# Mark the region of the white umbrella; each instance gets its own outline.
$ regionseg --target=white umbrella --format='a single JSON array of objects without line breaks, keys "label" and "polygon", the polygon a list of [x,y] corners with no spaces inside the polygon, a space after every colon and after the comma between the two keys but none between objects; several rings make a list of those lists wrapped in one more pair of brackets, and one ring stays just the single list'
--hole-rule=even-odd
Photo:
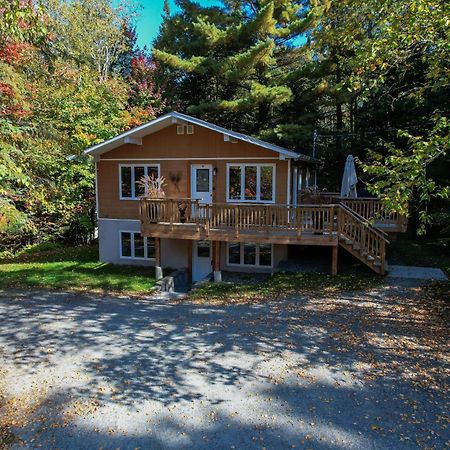
[{"label": "white umbrella", "polygon": [[341,188],[341,197],[357,197],[356,186],[358,181],[356,173],[354,158],[352,155],[348,155],[345,165]]}]

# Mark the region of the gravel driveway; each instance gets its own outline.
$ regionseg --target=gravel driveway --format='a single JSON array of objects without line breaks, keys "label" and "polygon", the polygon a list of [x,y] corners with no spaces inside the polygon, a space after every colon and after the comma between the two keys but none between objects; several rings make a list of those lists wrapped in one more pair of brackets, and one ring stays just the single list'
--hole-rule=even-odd
[{"label": "gravel driveway", "polygon": [[0,293],[0,377],[5,398],[0,398],[0,427],[5,442],[13,439],[12,448],[107,449],[181,449],[275,449],[300,448],[323,449],[380,449],[445,448],[448,443],[448,343],[447,326],[439,313],[419,298],[420,292],[411,284],[385,286],[372,291],[331,296],[323,294],[261,304],[243,304],[223,306],[67,293],[42,292]]}]

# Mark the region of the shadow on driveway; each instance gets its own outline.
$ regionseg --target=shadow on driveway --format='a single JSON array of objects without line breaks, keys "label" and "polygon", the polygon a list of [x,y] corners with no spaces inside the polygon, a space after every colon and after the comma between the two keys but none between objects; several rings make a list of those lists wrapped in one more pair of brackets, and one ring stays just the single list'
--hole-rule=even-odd
[{"label": "shadow on driveway", "polygon": [[7,400],[0,410],[0,414],[17,437],[15,446],[73,449],[196,448],[258,448],[371,449],[444,448],[446,444],[448,353],[446,326],[420,298],[420,292],[413,283],[407,284],[383,286],[377,290],[326,297],[320,293],[310,298],[302,297],[270,303],[216,306],[51,292],[5,293],[0,295],[0,354]]}]

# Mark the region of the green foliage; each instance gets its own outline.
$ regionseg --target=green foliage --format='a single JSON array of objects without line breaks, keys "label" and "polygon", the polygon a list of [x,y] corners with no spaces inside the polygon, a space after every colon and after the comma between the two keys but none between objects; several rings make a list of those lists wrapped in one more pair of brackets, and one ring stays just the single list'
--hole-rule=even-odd
[{"label": "green foliage", "polygon": [[359,92],[362,100],[372,99],[373,92],[378,92],[382,95],[389,95],[392,109],[403,110],[402,123],[397,124],[395,138],[383,138],[384,145],[376,149],[372,147],[369,152],[370,160],[360,166],[370,176],[369,187],[372,192],[382,198],[388,210],[407,214],[409,205],[413,204],[419,219],[418,233],[423,234],[430,223],[429,206],[443,204],[450,194],[448,174],[442,177],[440,167],[450,164],[448,153],[450,139],[449,126],[449,109],[445,98],[448,98],[450,81],[449,42],[450,34],[449,30],[450,10],[448,3],[438,0],[411,0],[404,2],[384,1],[370,1],[368,7],[378,6],[379,13],[372,18],[373,36],[358,43],[352,63],[353,72],[346,82],[348,90]]},{"label": "green foliage", "polygon": [[[108,0],[79,0],[68,2],[64,0],[47,0],[40,8],[22,7],[24,2],[10,3],[16,10],[8,9],[2,12],[16,18],[2,23],[0,30],[0,178],[0,220],[5,231],[0,237],[0,247],[14,250],[30,243],[45,241],[49,238],[74,244],[84,244],[93,239],[95,219],[94,165],[90,158],[82,156],[84,149],[155,117],[164,106],[160,93],[152,85],[154,67],[146,54],[135,47],[135,40],[129,24],[134,14],[130,8],[116,7]],[[36,24],[36,33],[26,32],[30,23]],[[37,27],[42,22],[47,24],[47,28]]]},{"label": "green foliage", "polygon": [[96,71],[100,80],[104,81],[110,77],[112,68],[122,53],[126,50],[127,42],[127,35],[123,32],[136,13],[131,6],[131,2],[123,2],[114,7],[111,0],[86,0],[80,1],[46,0],[46,11],[49,15],[51,38],[48,44],[51,52],[67,61],[71,61],[78,67],[84,67]]},{"label": "green foliage", "polygon": [[174,15],[166,17],[153,52],[160,65],[161,77],[168,81],[176,94],[175,102],[188,112],[242,131],[259,134],[262,126],[267,129],[276,124],[274,120],[279,109],[290,102],[293,94],[280,69],[289,48],[288,41],[298,35],[301,24],[305,23],[306,10],[300,2],[268,1],[249,4],[245,2],[224,2],[223,7],[203,7],[186,0],[180,3],[181,11]]},{"label": "green foliage", "polygon": [[42,7],[40,1],[35,2],[19,0],[0,0],[0,46],[4,46],[7,41],[14,41],[34,43],[41,43],[45,36],[47,30],[44,24],[44,16]]},{"label": "green foliage", "polygon": [[399,135],[407,140],[407,150],[397,148],[388,144],[388,155],[383,155],[376,152],[369,152],[370,162],[360,164],[363,170],[375,179],[370,185],[370,190],[383,201],[388,211],[398,212],[403,215],[409,215],[409,204],[415,193],[420,205],[419,212],[420,226],[418,230],[419,234],[423,234],[431,219],[425,207],[433,197],[444,199],[450,198],[450,186],[439,186],[434,180],[427,177],[427,167],[436,160],[446,155],[450,147],[450,125],[447,119],[441,117],[436,120],[435,125],[427,139],[422,136],[415,136],[405,131],[399,131]]},{"label": "green foliage", "polygon": [[14,235],[20,233],[23,229],[29,225],[29,221],[26,214],[16,209],[14,205],[7,200],[0,198],[0,239],[9,239],[9,235]]},{"label": "green foliage", "polygon": [[[9,238],[1,237],[1,246],[12,249],[49,238],[83,244],[92,239],[95,221],[94,164],[82,155],[83,149],[157,116],[167,107],[191,113],[230,128],[252,134],[308,154],[314,130],[318,131],[315,150],[324,163],[319,187],[338,190],[346,155],[350,152],[360,159],[360,176],[371,192],[382,198],[388,210],[412,215],[419,231],[448,229],[449,185],[448,167],[450,72],[449,43],[450,4],[442,0],[368,0],[362,3],[355,0],[223,0],[220,6],[204,7],[192,0],[178,0],[178,9],[172,13],[166,1],[163,22],[153,52],[156,62],[144,51],[137,48],[133,22],[137,10],[128,2],[120,4],[111,0],[47,0],[40,2],[0,0],[0,221]],[[306,37],[308,41],[300,46],[298,36]]]}]

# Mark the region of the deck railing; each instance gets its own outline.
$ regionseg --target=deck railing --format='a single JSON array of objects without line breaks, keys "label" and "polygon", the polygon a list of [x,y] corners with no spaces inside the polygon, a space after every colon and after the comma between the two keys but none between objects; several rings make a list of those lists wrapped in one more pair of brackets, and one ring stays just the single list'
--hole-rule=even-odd
[{"label": "deck railing", "polygon": [[204,239],[222,241],[270,242],[275,243],[313,245],[346,245],[348,250],[381,274],[385,269],[386,233],[378,229],[370,222],[344,204],[310,205],[250,204],[242,203],[238,204],[224,203],[202,204],[199,200],[163,198],[164,199],[141,199],[140,204],[141,211],[142,233],[148,236],[187,239]]},{"label": "deck railing", "polygon": [[309,203],[316,203],[321,205],[342,203],[365,219],[371,221],[378,226],[385,227],[387,231],[402,232],[406,231],[408,221],[406,217],[395,212],[387,212],[383,204],[379,199],[370,197],[361,197],[355,198],[341,197],[339,193],[325,192],[320,192],[312,193],[307,192],[299,194],[299,205],[305,201]]},{"label": "deck railing", "polygon": [[385,266],[386,244],[389,244],[386,233],[376,228],[344,204],[341,202],[341,207],[337,211],[337,231],[339,238],[347,239],[352,244],[349,244],[357,253],[361,258],[370,257],[369,263],[378,263],[382,273],[384,273]]},{"label": "deck railing", "polygon": [[300,206],[269,204],[236,204],[224,203],[202,204],[198,200],[188,199],[141,199],[141,219],[144,224],[162,224],[169,225],[172,230],[175,225],[194,225],[198,230],[201,226],[208,233],[211,229],[233,232],[237,234],[247,231],[275,233],[280,232],[287,232],[300,234],[305,232],[314,233],[332,233],[334,229],[334,205],[304,205]]}]

